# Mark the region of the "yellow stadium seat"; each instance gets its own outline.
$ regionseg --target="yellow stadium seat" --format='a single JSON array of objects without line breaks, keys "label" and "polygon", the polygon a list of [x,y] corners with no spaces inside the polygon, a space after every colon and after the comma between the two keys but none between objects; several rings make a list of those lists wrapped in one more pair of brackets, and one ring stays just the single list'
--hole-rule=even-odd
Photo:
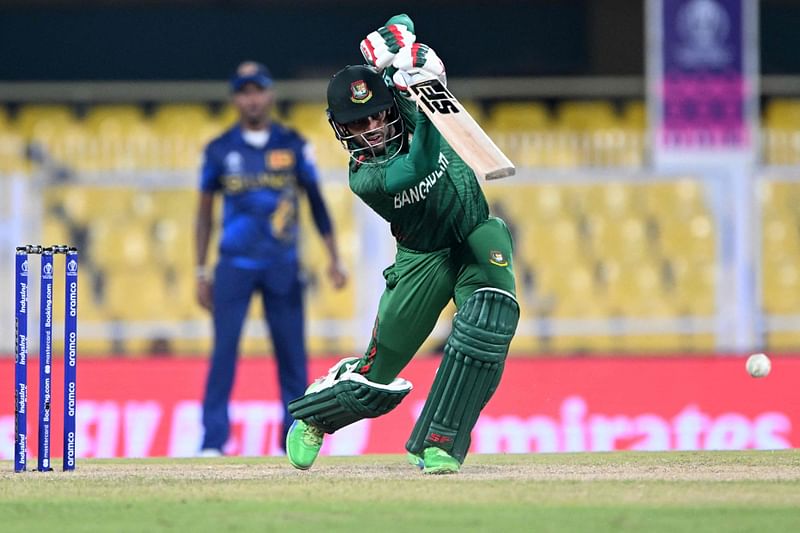
[{"label": "yellow stadium seat", "polygon": [[651,183],[643,187],[643,204],[647,211],[658,218],[688,218],[696,214],[707,212],[703,183],[697,179],[689,177],[683,177],[675,180]]},{"label": "yellow stadium seat", "polygon": [[[661,355],[674,354],[681,355],[693,348],[693,341],[691,337],[682,333],[650,332],[651,333],[637,334],[630,333],[620,336],[619,341],[619,349],[624,352],[638,355],[663,354]],[[659,314],[664,315],[669,313],[669,310],[663,310]]]},{"label": "yellow stadium seat", "polygon": [[88,129],[92,132],[99,135],[118,135],[126,132],[135,126],[141,124],[144,120],[144,113],[141,107],[133,104],[115,104],[113,105],[96,105],[91,107],[87,112],[84,118],[84,122]]},{"label": "yellow stadium seat", "polygon": [[763,305],[766,312],[773,314],[800,314],[800,266],[794,261],[784,261],[780,262],[767,262],[762,275],[763,295]]},{"label": "yellow stadium seat", "polygon": [[659,245],[665,257],[684,257],[694,261],[710,261],[716,256],[716,239],[714,223],[710,216],[703,214],[697,214],[686,220],[675,217],[658,220]]},{"label": "yellow stadium seat", "polygon": [[219,123],[225,127],[231,127],[239,121],[239,114],[237,109],[234,105],[229,103],[224,105],[219,109],[217,114],[215,118]]},{"label": "yellow stadium seat", "polygon": [[75,118],[72,108],[66,105],[54,104],[26,104],[19,109],[15,121],[15,127],[21,134],[27,138],[31,137],[37,127],[51,129],[56,129],[61,125],[73,123]]},{"label": "yellow stadium seat", "polygon": [[313,130],[318,129],[323,130],[326,128],[330,131],[326,111],[327,107],[325,103],[308,102],[296,102],[289,108],[286,123],[301,132],[305,130]]},{"label": "yellow stadium seat", "polygon": [[775,98],[767,101],[765,112],[765,126],[769,128],[795,130],[800,130],[800,99],[788,98]]},{"label": "yellow stadium seat", "polygon": [[558,105],[557,112],[557,125],[562,128],[580,131],[592,130],[600,128],[604,128],[619,127],[620,122],[610,101],[600,100],[592,100],[590,101],[567,101]]},{"label": "yellow stadium seat", "polygon": [[623,127],[642,131],[646,129],[647,125],[647,110],[646,103],[641,100],[635,100],[624,103],[622,114],[622,123]]},{"label": "yellow stadium seat", "polygon": [[793,259],[800,262],[800,235],[796,219],[789,214],[772,211],[762,220],[762,257],[773,261],[778,260]]},{"label": "yellow stadium seat", "polygon": [[320,168],[346,168],[349,158],[342,146],[336,139],[333,131],[327,119],[325,103],[314,103],[305,102],[293,104],[289,110],[286,123],[301,134],[313,147]]},{"label": "yellow stadium seat", "polygon": [[800,182],[786,181],[769,181],[765,180],[760,182],[759,193],[759,199],[764,213],[767,214],[778,212],[778,216],[784,216],[779,213],[800,215]]},{"label": "yellow stadium seat", "polygon": [[542,103],[530,101],[531,102],[502,102],[498,103],[491,108],[486,121],[486,128],[501,131],[519,131],[542,130],[547,129],[550,125],[550,120],[549,113],[546,106]]},{"label": "yellow stadium seat", "polygon": [[599,215],[587,217],[587,231],[589,235],[593,252],[596,257],[606,259],[611,259],[622,262],[635,262],[647,259],[655,255],[655,250],[650,240],[645,220],[635,215],[626,216],[618,219]]},{"label": "yellow stadium seat", "polygon": [[41,230],[42,242],[50,244],[68,244],[72,242],[72,238],[69,226],[66,222],[51,215],[47,215],[43,220]]},{"label": "yellow stadium seat", "polygon": [[471,100],[460,100],[465,109],[482,127],[486,127],[486,114],[483,108],[479,102]]},{"label": "yellow stadium seat", "polygon": [[696,261],[686,257],[672,256],[668,259],[668,270],[671,281],[670,298],[682,314],[700,316],[710,316],[715,312],[718,275],[718,266],[712,261]]},{"label": "yellow stadium seat", "polygon": [[537,267],[544,265],[569,265],[586,261],[586,246],[580,235],[578,225],[573,218],[565,216],[554,219],[546,224],[540,224],[534,223],[527,226],[522,235],[523,243],[521,253],[523,260]]},{"label": "yellow stadium seat", "polygon": [[612,181],[604,183],[582,186],[577,195],[579,208],[583,213],[598,214],[612,219],[639,214],[641,207],[641,191],[639,185],[618,181]]},{"label": "yellow stadium seat", "polygon": [[550,316],[560,318],[596,318],[609,316],[605,299],[600,291],[592,264],[588,262],[574,264],[570,267],[554,268],[551,274],[553,280],[549,282],[553,285],[554,306]]},{"label": "yellow stadium seat", "polygon": [[208,106],[201,104],[184,103],[180,104],[160,104],[152,115],[152,121],[156,127],[166,127],[173,129],[183,127],[188,129],[212,121],[211,115]]},{"label": "yellow stadium seat", "polygon": [[9,125],[6,129],[0,128],[0,175],[7,173],[26,172],[29,167],[29,163],[25,155],[26,149],[26,144],[22,136],[15,132]]},{"label": "yellow stadium seat", "polygon": [[520,192],[509,196],[509,201],[515,203],[520,217],[524,219],[523,214],[526,213],[541,223],[545,223],[558,217],[569,215],[570,206],[566,188],[560,185],[543,184],[535,187],[520,187]]},{"label": "yellow stadium seat", "polygon": [[104,270],[104,298],[105,308],[111,318],[118,320],[163,321],[170,319],[172,306],[168,296],[168,288],[162,270],[156,268],[139,266],[135,268],[117,267]]},{"label": "yellow stadium seat", "polygon": [[662,267],[659,261],[654,258],[637,263],[623,263],[612,260],[604,261],[601,265],[601,274],[606,285],[609,308],[613,310],[611,314],[628,317],[655,317],[678,316],[679,312],[668,295],[665,278]]},{"label": "yellow stadium seat", "polygon": [[770,351],[774,351],[797,352],[800,348],[800,330],[796,329],[795,330],[785,331],[771,331],[766,334],[767,350]]},{"label": "yellow stadium seat", "polygon": [[151,235],[148,227],[131,222],[126,223],[120,220],[115,221],[106,219],[102,219],[91,226],[89,249],[91,256],[100,267],[115,273],[119,269],[140,269],[152,264],[152,256]]}]

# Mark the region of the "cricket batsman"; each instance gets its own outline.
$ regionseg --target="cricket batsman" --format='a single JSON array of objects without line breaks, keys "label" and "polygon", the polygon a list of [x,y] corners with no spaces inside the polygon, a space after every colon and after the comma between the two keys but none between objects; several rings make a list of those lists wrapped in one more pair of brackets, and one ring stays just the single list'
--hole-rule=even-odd
[{"label": "cricket batsman", "polygon": [[295,420],[287,435],[287,457],[294,467],[306,470],[314,464],[325,435],[361,419],[380,416],[394,409],[411,390],[412,384],[398,376],[431,332],[445,306],[454,298],[457,310],[441,362],[425,404],[406,444],[409,461],[428,474],[458,473],[467,454],[474,424],[500,382],[509,346],[519,319],[512,260],[513,240],[504,220],[490,216],[486,199],[472,170],[459,158],[404,90],[411,84],[436,78],[445,83],[445,68],[431,47],[416,42],[413,23],[407,15],[396,15],[360,43],[368,65],[348,66],[333,75],[327,90],[328,117],[337,138],[350,154],[349,183],[351,190],[390,224],[397,246],[395,263],[384,270],[385,288],[381,298],[369,346],[363,356],[342,359],[288,406]]}]

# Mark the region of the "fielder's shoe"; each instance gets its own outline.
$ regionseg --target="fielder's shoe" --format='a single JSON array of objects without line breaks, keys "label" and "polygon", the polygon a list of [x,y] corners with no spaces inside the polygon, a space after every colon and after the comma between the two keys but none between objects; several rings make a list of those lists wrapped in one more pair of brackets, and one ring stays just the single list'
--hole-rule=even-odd
[{"label": "fielder's shoe", "polygon": [[423,452],[423,474],[454,474],[459,472],[461,466],[458,460],[454,458],[445,451],[436,447],[428,447]]},{"label": "fielder's shoe", "polygon": [[425,464],[422,455],[415,454],[411,452],[407,452],[407,460],[409,464],[416,467],[420,470],[424,468]]},{"label": "fielder's shoe", "polygon": [[288,432],[286,442],[286,448],[287,456],[291,464],[296,468],[303,470],[307,470],[312,466],[319,453],[323,440],[324,432],[316,427],[306,423],[301,420],[296,420],[291,426]]},{"label": "fielder's shoe", "polygon": [[221,457],[225,454],[219,449],[215,448],[204,448],[198,453],[198,457],[205,458],[210,458]]}]

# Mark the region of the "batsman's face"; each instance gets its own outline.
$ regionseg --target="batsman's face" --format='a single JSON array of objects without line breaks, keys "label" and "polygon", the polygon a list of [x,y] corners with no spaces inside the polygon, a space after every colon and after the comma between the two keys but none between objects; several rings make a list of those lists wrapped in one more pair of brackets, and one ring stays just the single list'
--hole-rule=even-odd
[{"label": "batsman's face", "polygon": [[268,119],[269,113],[274,101],[274,93],[271,89],[262,87],[254,83],[246,83],[241,90],[235,93],[233,98],[234,104],[237,108],[241,119],[246,125],[254,129],[259,129],[265,125]]},{"label": "batsman's face", "polygon": [[346,123],[344,126],[354,137],[354,141],[364,148],[371,148],[377,151],[385,147],[386,138],[392,136],[393,132],[393,126],[387,124],[387,111],[385,110],[361,119]]}]

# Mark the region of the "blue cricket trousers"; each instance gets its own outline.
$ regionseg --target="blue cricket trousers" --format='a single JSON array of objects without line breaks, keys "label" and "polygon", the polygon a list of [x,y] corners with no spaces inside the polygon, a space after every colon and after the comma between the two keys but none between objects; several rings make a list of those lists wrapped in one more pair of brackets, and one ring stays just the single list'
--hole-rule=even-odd
[{"label": "blue cricket trousers", "polygon": [[281,442],[285,446],[285,436],[293,420],[289,414],[287,406],[290,401],[303,395],[307,384],[307,361],[305,345],[302,286],[296,265],[257,270],[238,267],[223,259],[216,265],[213,290],[213,303],[214,345],[207,380],[203,405],[203,423],[205,431],[202,448],[222,449],[230,434],[228,406],[234,382],[240,337],[251,297],[254,292],[261,294],[268,329],[271,336],[277,364],[281,398],[284,408],[283,428]]}]

